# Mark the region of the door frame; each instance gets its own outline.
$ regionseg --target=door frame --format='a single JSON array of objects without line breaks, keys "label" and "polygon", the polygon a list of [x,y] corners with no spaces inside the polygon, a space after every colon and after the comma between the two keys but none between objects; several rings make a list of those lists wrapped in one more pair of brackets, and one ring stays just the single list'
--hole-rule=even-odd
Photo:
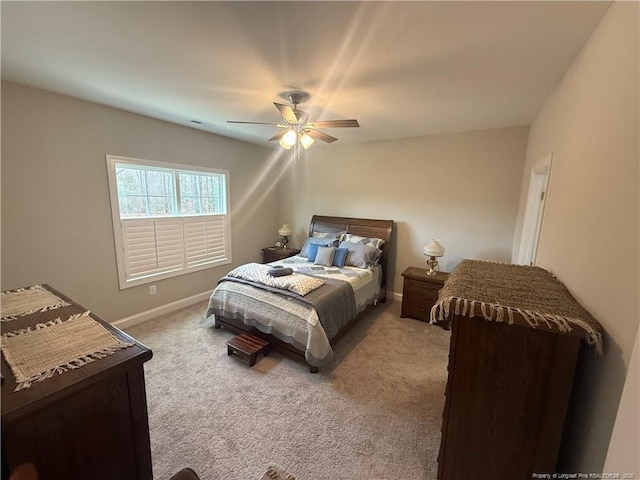
[{"label": "door frame", "polygon": [[545,206],[549,196],[549,184],[554,154],[552,151],[531,168],[529,187],[520,242],[519,255],[518,253],[517,263],[523,265],[535,265],[537,254],[543,223]]}]

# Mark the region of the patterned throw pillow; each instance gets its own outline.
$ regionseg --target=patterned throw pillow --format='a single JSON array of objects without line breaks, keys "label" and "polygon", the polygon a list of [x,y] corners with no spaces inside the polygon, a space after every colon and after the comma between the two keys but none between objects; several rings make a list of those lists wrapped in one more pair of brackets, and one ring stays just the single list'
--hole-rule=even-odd
[{"label": "patterned throw pillow", "polygon": [[376,248],[371,245],[367,245],[360,243],[345,242],[340,243],[340,248],[347,248],[348,252],[345,263],[344,265],[373,270],[375,266],[378,262],[382,253],[380,249]]},{"label": "patterned throw pillow", "polygon": [[285,289],[302,296],[303,296],[325,284],[323,280],[312,276],[294,273],[279,277],[270,275],[268,272],[272,270],[271,266],[255,263],[250,263],[239,266],[227,274],[227,277],[234,277],[258,283],[277,288]]},{"label": "patterned throw pillow", "polygon": [[352,234],[345,234],[342,239],[343,242],[360,243],[364,245],[369,245],[374,247],[381,250],[385,243],[383,239],[373,237],[369,238],[370,237],[364,237]]},{"label": "patterned throw pillow", "polygon": [[315,238],[335,238],[339,240],[340,240],[343,235],[347,233],[346,231],[336,232],[330,232],[314,231],[312,236]]},{"label": "patterned throw pillow", "polygon": [[[292,282],[285,287],[289,290],[302,296],[306,295],[312,291],[320,287],[325,283],[320,279],[305,275],[296,275],[295,278],[296,282]],[[291,278],[289,277],[279,277],[282,278]]]}]

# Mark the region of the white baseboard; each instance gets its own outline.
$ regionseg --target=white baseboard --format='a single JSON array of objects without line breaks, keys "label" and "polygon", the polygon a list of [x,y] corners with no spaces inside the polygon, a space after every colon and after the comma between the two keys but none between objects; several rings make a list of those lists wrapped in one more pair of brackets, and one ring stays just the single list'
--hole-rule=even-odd
[{"label": "white baseboard", "polygon": [[402,293],[394,292],[387,292],[387,295],[391,294],[390,296],[392,297],[394,301],[402,301]]},{"label": "white baseboard", "polygon": [[182,299],[145,311],[133,315],[125,318],[114,321],[112,324],[116,327],[123,330],[139,324],[151,319],[189,306],[206,300],[210,297],[212,291],[207,291]]}]

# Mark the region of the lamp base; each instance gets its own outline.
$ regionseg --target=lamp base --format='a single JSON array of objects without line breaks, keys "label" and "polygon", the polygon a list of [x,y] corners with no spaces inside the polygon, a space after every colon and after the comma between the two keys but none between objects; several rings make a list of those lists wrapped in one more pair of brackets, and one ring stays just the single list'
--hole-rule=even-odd
[{"label": "lamp base", "polygon": [[426,262],[429,267],[429,268],[426,272],[426,276],[430,276],[434,275],[438,273],[435,269],[437,267],[438,263],[436,257],[432,256]]},{"label": "lamp base", "polygon": [[284,249],[288,249],[288,245],[287,247],[288,241],[288,236],[283,236],[281,242],[283,250]]}]

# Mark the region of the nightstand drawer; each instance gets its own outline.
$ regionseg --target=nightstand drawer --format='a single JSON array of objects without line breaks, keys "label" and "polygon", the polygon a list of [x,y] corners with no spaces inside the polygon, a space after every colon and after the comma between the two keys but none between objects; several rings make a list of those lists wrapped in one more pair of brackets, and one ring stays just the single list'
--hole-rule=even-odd
[{"label": "nightstand drawer", "polygon": [[407,288],[418,291],[427,292],[435,292],[436,298],[441,286],[440,284],[428,283],[422,281],[407,279],[406,284]]},{"label": "nightstand drawer", "polygon": [[435,302],[423,301],[417,300],[412,297],[406,302],[406,309],[405,316],[407,316],[421,320],[428,321],[430,317],[430,312]]},{"label": "nightstand drawer", "polygon": [[408,295],[412,302],[418,302],[435,304],[438,299],[438,291],[420,290],[409,290],[402,295]]}]

